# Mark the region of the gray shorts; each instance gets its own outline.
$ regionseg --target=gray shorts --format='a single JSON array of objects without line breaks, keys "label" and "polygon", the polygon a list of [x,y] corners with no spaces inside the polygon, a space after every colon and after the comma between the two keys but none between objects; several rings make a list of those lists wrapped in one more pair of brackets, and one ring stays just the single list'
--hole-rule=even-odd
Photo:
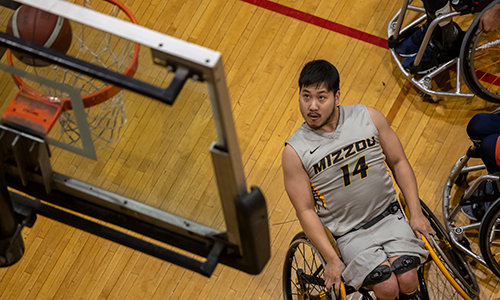
[{"label": "gray shorts", "polygon": [[382,263],[392,257],[404,255],[411,255],[420,257],[420,262],[424,263],[428,256],[428,252],[424,247],[424,242],[417,238],[400,210],[395,214],[386,217],[373,226],[367,229],[361,229],[343,236],[337,239],[337,243],[346,267],[342,275],[345,284],[352,286],[359,290],[366,276]]}]

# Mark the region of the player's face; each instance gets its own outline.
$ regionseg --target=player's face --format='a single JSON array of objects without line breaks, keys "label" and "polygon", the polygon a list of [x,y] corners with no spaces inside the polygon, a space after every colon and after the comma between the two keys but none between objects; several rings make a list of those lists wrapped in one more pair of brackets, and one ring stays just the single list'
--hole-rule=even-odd
[{"label": "player's face", "polygon": [[324,83],[318,86],[313,85],[302,88],[299,96],[300,108],[302,115],[305,121],[312,129],[324,131],[333,131],[336,127],[336,123],[338,120],[338,111],[336,107],[339,104],[340,92],[339,90],[335,95],[332,91],[328,91],[326,86]]}]

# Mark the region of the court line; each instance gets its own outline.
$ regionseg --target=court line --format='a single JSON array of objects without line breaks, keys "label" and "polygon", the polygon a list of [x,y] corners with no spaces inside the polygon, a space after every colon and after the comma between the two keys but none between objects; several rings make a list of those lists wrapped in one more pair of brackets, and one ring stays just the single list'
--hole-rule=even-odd
[{"label": "court line", "polygon": [[[387,40],[361,31],[356,29],[345,26],[319,17],[273,2],[266,0],[240,0],[247,3],[252,4],[271,11],[299,20],[333,31],[337,33],[375,45],[388,50]],[[410,81],[406,81],[396,99],[387,117],[388,123],[391,125],[411,87]]]},{"label": "court line", "polygon": [[318,26],[346,36],[366,42],[383,48],[388,49],[387,40],[371,34],[321,18],[274,2],[266,0],[240,0],[280,14]]},{"label": "court line", "polygon": [[[377,36],[340,24],[291,8],[278,3],[267,0],[240,0],[242,1],[292,18],[303,21],[310,24],[315,25],[352,38],[381,47],[388,50],[387,39],[381,38]],[[391,117],[389,123],[392,123],[392,121],[399,109],[402,101],[409,91],[408,81],[402,88],[390,112]],[[492,79],[489,77],[495,77],[494,84],[500,86],[500,82],[496,82],[498,77],[485,73],[482,78],[491,79],[484,81],[491,83]]]}]

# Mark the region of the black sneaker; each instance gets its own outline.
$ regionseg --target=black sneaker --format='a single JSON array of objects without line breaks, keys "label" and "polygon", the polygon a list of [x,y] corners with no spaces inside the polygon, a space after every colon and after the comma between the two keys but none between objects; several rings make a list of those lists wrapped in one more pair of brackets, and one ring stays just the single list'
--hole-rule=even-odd
[{"label": "black sneaker", "polygon": [[397,54],[402,57],[413,57],[417,54],[421,44],[425,36],[427,29],[427,23],[426,23],[420,27],[409,37],[404,40],[394,49]]},{"label": "black sneaker", "polygon": [[465,215],[471,220],[476,222],[482,220],[482,219],[499,195],[498,189],[495,183],[491,181],[484,181],[479,184],[477,189],[473,192],[470,198],[466,201],[461,198],[460,205],[462,205],[461,211]]}]

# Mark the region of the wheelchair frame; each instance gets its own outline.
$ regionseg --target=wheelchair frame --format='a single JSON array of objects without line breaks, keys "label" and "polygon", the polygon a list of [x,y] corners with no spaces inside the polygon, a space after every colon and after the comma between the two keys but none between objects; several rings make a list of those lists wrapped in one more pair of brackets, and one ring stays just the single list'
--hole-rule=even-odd
[{"label": "wheelchair frame", "polygon": [[[388,27],[389,45],[392,55],[402,73],[424,94],[434,96],[447,96],[472,97],[476,95],[484,100],[500,104],[500,96],[490,93],[481,84],[474,68],[474,62],[476,47],[483,32],[477,32],[479,21],[484,11],[499,3],[500,0],[496,0],[473,8],[462,6],[460,11],[454,11],[440,16],[430,23],[415,59],[414,65],[418,66],[429,41],[433,31],[440,21],[451,19],[456,16],[473,13],[475,9],[482,11],[474,20],[467,31],[461,46],[459,57],[443,64],[420,78],[404,69],[399,57],[395,51],[395,47],[405,38],[412,34],[418,25],[426,21],[425,8],[411,5],[413,0],[404,0],[402,7],[390,22]],[[500,263],[495,260],[489,247],[498,223],[496,215],[500,215],[500,199],[493,205],[483,219],[491,223],[477,222],[456,227],[456,219],[461,207],[460,204],[452,207],[450,202],[452,198],[451,191],[456,181],[470,172],[479,171],[485,169],[485,165],[467,166],[469,160],[478,147],[477,143],[469,149],[468,153],[460,158],[452,168],[448,177],[443,191],[442,204],[443,220],[453,248],[492,270],[500,278]],[[432,90],[432,81],[439,74],[453,65],[457,65],[456,76],[456,90],[452,92],[445,92]],[[478,178],[462,197],[468,199],[481,182],[488,180],[495,181],[500,188],[500,175],[485,174]],[[481,253],[476,253],[472,251],[464,235],[468,231],[478,231],[480,239],[478,240]],[[401,30],[404,19],[408,10],[423,13],[422,15]],[[461,77],[463,79],[473,94],[462,92]],[[496,39],[495,44],[500,43],[500,39]]]},{"label": "wheelchair frame", "polygon": [[[285,300],[298,299],[324,300],[329,299],[337,299],[333,291],[333,286],[330,291],[326,291],[322,277],[325,264],[323,257],[307,238],[304,233],[300,232],[293,238],[287,251],[283,268],[283,296]],[[436,266],[457,293],[461,297],[468,300],[477,299],[479,291],[477,283],[468,263],[463,258],[459,252],[455,252],[450,246],[448,234],[425,203],[421,202],[423,213],[429,220],[437,235],[431,241],[427,241],[422,237],[430,254],[429,259],[418,269],[420,300],[429,300],[428,288],[425,279],[425,265],[431,260],[435,262]],[[373,299],[366,289],[362,288],[358,291],[351,287],[345,286],[342,281],[340,289],[340,299],[351,299],[355,292],[359,292],[359,299],[368,300]],[[310,269],[305,272],[296,262],[294,267],[295,253],[299,253],[305,258],[305,251],[310,251],[312,255],[310,262],[304,262],[303,267]],[[334,240],[330,232],[326,229],[330,241],[340,256]],[[291,281],[294,274],[296,282]],[[294,287],[297,292],[293,293]]]},{"label": "wheelchair frame", "polygon": [[[425,8],[411,5],[412,0],[403,0],[403,6],[388,24],[388,45],[394,60],[403,74],[420,92],[422,97],[442,97],[446,96],[467,97],[477,96],[486,101],[500,104],[500,98],[497,87],[494,91],[489,91],[489,84],[495,85],[496,79],[491,82],[492,74],[484,73],[481,69],[492,65],[481,66],[481,62],[488,56],[484,56],[485,51],[490,51],[492,46],[500,43],[500,38],[493,37],[493,41],[481,31],[477,31],[482,14],[489,9],[500,2],[500,0],[486,1],[472,5],[466,2],[471,0],[459,0],[457,4],[451,4],[456,10],[440,16],[430,23],[414,61],[414,65],[409,72],[403,66],[400,57],[396,54],[395,49],[401,41],[408,37],[416,30],[418,25],[426,21]],[[418,73],[421,60],[434,30],[441,21],[453,19],[453,17],[477,12],[481,12],[475,18],[464,35],[459,55],[455,58],[434,68],[425,74],[412,74]],[[439,74],[456,65],[455,91],[440,91],[433,88],[433,81]],[[423,14],[401,30],[407,11],[415,11]],[[462,80],[471,92],[467,93],[462,90]],[[477,52],[480,66],[476,69],[476,56]]]},{"label": "wheelchair frame", "polygon": [[[482,220],[468,224],[457,226],[460,211],[462,206],[458,202],[454,207],[451,202],[453,198],[451,191],[454,185],[464,182],[468,173],[486,169],[485,164],[470,166],[466,165],[472,157],[478,158],[476,154],[480,146],[475,141],[465,155],[460,158],[452,168],[444,186],[442,201],[443,220],[447,231],[449,233],[452,246],[481,264],[488,268],[496,275],[500,277],[500,265],[494,258],[489,247],[495,234],[497,225],[500,225],[498,218],[498,214],[500,214],[500,198],[495,201],[486,213]],[[500,175],[488,174],[480,175],[471,186],[467,188],[462,198],[469,199],[482,182],[489,180],[495,182],[500,188]],[[476,231],[479,233],[478,242],[480,249],[480,253],[475,253],[471,248],[466,233]]]},{"label": "wheelchair frame", "polygon": [[[425,11],[423,7],[410,5],[414,0],[404,0],[402,8],[398,12],[391,20],[388,26],[389,48],[394,59],[401,71],[410,82],[422,92],[422,94],[433,96],[447,96],[470,97],[474,97],[473,93],[466,93],[462,91],[461,75],[458,67],[456,71],[456,87],[454,92],[437,91],[432,89],[432,82],[434,78],[444,71],[455,65],[460,66],[461,60],[459,57],[453,59],[437,67],[428,73],[421,76],[421,78],[416,77],[420,75],[412,74],[405,70],[399,57],[395,51],[395,47],[405,38],[412,34],[416,26],[425,21],[426,19]],[[462,14],[454,11],[438,17],[430,23],[421,45],[415,59],[414,65],[417,68],[423,56],[425,50],[433,32],[438,23],[445,20],[450,20],[454,17]],[[407,10],[423,13],[422,15],[401,30]]]}]

